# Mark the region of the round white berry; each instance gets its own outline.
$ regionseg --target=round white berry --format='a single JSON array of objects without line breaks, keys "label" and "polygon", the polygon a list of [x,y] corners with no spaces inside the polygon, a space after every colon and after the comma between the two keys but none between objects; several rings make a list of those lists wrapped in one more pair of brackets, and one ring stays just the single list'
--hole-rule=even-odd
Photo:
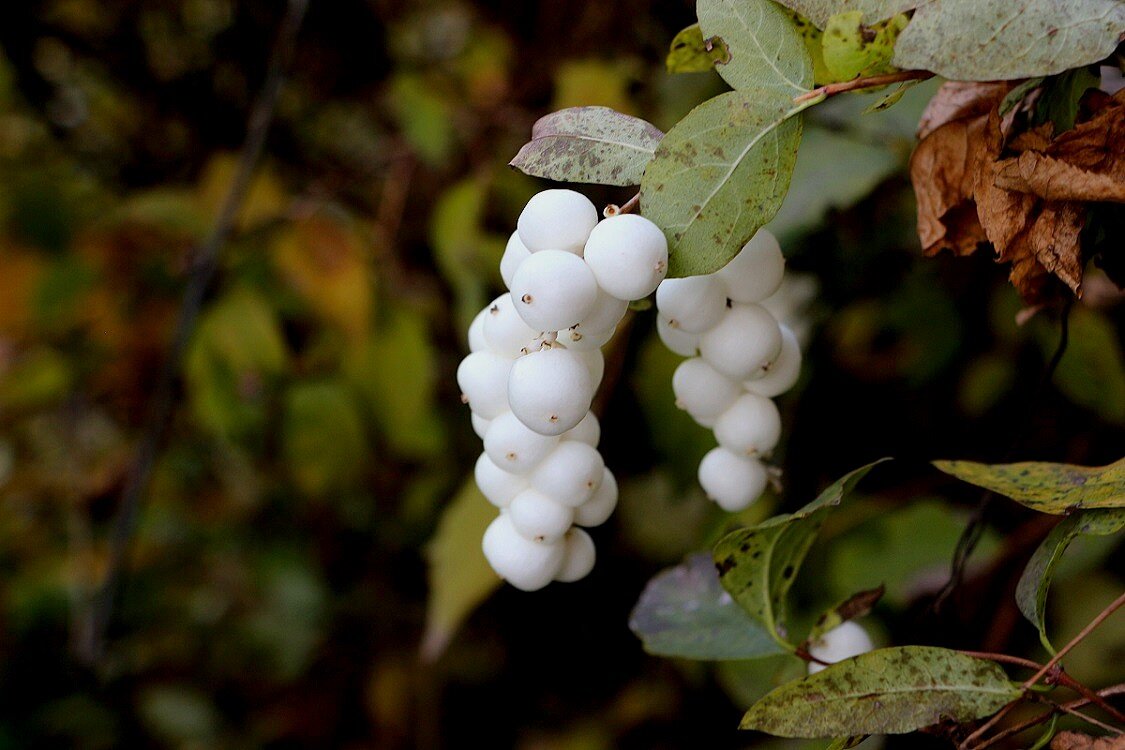
[{"label": "round white berry", "polygon": [[553,580],[561,568],[565,553],[565,545],[559,542],[553,544],[536,542],[526,539],[516,531],[509,514],[505,513],[497,517],[487,528],[482,541],[483,552],[491,567],[503,578],[517,588],[527,591],[541,589]]},{"label": "round white berry", "polygon": [[491,420],[485,418],[475,413],[471,413],[471,424],[474,431],[479,438],[483,439],[491,422]]},{"label": "round white berry", "polygon": [[558,332],[557,340],[572,350],[579,351],[589,351],[598,350],[611,339],[616,329],[612,327],[604,330],[588,329],[581,326],[577,326]]},{"label": "round white berry", "polygon": [[507,393],[511,410],[528,428],[542,435],[559,435],[577,425],[589,410],[596,385],[592,379],[587,365],[578,354],[559,347],[554,347],[525,355],[516,360],[509,375]]},{"label": "round white berry", "polygon": [[555,580],[562,582],[572,582],[582,579],[592,571],[596,560],[596,549],[593,541],[587,532],[582,529],[574,527],[567,532],[563,540],[564,548],[564,556],[560,570],[556,575]]},{"label": "round white berry", "polygon": [[698,473],[699,482],[707,496],[728,512],[736,512],[747,508],[758,499],[766,487],[768,479],[767,471],[760,461],[736,454],[722,447],[718,447],[708,452],[700,462]]},{"label": "round white berry", "polygon": [[582,258],[562,250],[545,250],[531,255],[518,267],[511,285],[511,297],[517,312],[532,329],[547,331],[563,330],[578,323],[589,312],[597,298],[598,286],[593,274]]},{"label": "round white berry", "polygon": [[591,410],[583,418],[578,425],[565,433],[561,436],[564,441],[577,441],[585,443],[590,446],[596,448],[600,440],[601,433],[600,424],[597,418]]},{"label": "round white berry", "polygon": [[616,298],[598,287],[598,294],[596,300],[587,313],[574,327],[581,331],[612,331],[623,318],[629,305],[626,300]]},{"label": "round white berry", "polygon": [[765,371],[760,377],[744,381],[744,388],[759,395],[772,398],[786,392],[795,385],[800,375],[802,356],[798,340],[794,332],[787,326],[781,324],[782,344],[780,353],[775,360],[766,367]]},{"label": "round white berry", "polygon": [[519,266],[530,256],[530,252],[521,241],[517,232],[513,232],[508,241],[500,262],[500,273],[506,287],[511,289],[514,275]]},{"label": "round white berry", "polygon": [[480,491],[491,503],[499,508],[506,508],[516,495],[528,488],[529,484],[527,477],[505,471],[497,466],[486,453],[482,453],[475,464],[474,471],[475,480]]},{"label": "round white berry", "polygon": [[559,541],[572,524],[574,517],[574,508],[559,503],[552,497],[534,488],[529,488],[519,493],[512,499],[508,508],[508,512],[517,531],[527,539],[538,542],[554,542]]},{"label": "round white berry", "polygon": [[505,412],[492,420],[484,439],[484,448],[489,457],[497,466],[506,471],[517,474],[527,474],[556,447],[559,441],[557,437],[546,436],[532,431],[513,412]]},{"label": "round white berry", "polygon": [[599,218],[597,209],[591,201],[581,194],[567,189],[552,189],[538,193],[531,198],[518,218],[517,229],[521,241],[531,253],[554,249],[580,254],[587,239],[597,223]]},{"label": "round white berry", "polygon": [[584,350],[575,350],[570,350],[583,361],[589,371],[595,390],[600,383],[604,374],[605,363],[604,356],[600,349]]},{"label": "round white berry", "polygon": [[727,310],[717,325],[700,336],[700,354],[717,370],[735,381],[742,381],[755,376],[766,365],[774,360],[780,352],[782,340],[779,325],[768,311],[756,304],[736,304]]},{"label": "round white berry", "polygon": [[495,299],[488,308],[483,324],[483,334],[489,348],[500,355],[511,358],[519,356],[524,350],[530,348],[543,331],[532,329],[517,312],[509,294],[503,294]]},{"label": "round white berry", "polygon": [[650,220],[635,214],[623,214],[603,220],[595,227],[586,243],[584,256],[602,289],[620,300],[634,300],[644,298],[654,291],[667,274],[668,256],[667,241],[662,231]]},{"label": "round white berry", "polygon": [[603,480],[605,465],[602,456],[595,448],[578,441],[563,440],[556,449],[535,468],[529,478],[532,487],[549,496],[557,502],[570,507],[580,506],[591,498]]},{"label": "round white berry", "polygon": [[765,229],[758,231],[734,258],[717,273],[727,287],[727,294],[733,301],[743,303],[753,303],[760,302],[774,293],[780,285],[784,276],[785,260],[775,237]]},{"label": "round white berry", "polygon": [[[809,653],[818,660],[832,664],[866,653],[874,649],[874,644],[865,630],[854,621],[847,621],[828,631],[810,645]],[[809,662],[808,668],[809,674],[814,674],[826,668],[824,664]]]},{"label": "round white berry", "polygon": [[751,393],[745,393],[716,419],[714,427],[714,434],[720,446],[737,453],[749,456],[758,456],[770,452],[776,445],[781,435],[781,420],[777,407],[770,399]]},{"label": "round white berry", "polygon": [[660,283],[656,293],[656,302],[661,318],[665,319],[669,327],[691,333],[702,333],[717,324],[726,310],[727,296],[723,283],[714,275],[704,275],[666,279]]},{"label": "round white berry", "polygon": [[457,381],[462,393],[462,400],[468,404],[474,413],[486,419],[491,419],[508,410],[507,397],[507,387],[513,362],[489,350],[482,350],[471,353],[462,360],[457,371]]},{"label": "round white berry", "polygon": [[603,472],[602,481],[592,497],[576,509],[574,523],[579,526],[592,527],[600,525],[608,519],[617,505],[618,497],[618,487],[615,477],[609,469],[605,468]]},{"label": "round white berry", "polygon": [[490,308],[486,307],[479,312],[474,318],[468,330],[468,344],[470,352],[476,352],[488,348],[487,341],[484,336],[484,321]]},{"label": "round white berry", "polygon": [[734,403],[743,391],[740,385],[720,373],[704,360],[698,357],[684,360],[673,373],[672,384],[677,406],[688,412],[693,418],[706,420],[716,418]]},{"label": "round white berry", "polygon": [[695,357],[698,353],[700,338],[699,334],[688,333],[677,328],[672,328],[662,316],[657,318],[657,331],[660,338],[667,348],[677,354],[687,357]]}]

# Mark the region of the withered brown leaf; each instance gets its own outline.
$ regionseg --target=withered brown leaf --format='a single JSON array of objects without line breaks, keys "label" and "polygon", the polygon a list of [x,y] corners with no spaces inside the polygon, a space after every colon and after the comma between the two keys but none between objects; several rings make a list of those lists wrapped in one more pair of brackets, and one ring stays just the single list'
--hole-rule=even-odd
[{"label": "withered brown leaf", "polygon": [[1072,731],[1067,731],[1061,733],[1052,740],[1051,750],[1125,750],[1125,737],[1099,738]]}]

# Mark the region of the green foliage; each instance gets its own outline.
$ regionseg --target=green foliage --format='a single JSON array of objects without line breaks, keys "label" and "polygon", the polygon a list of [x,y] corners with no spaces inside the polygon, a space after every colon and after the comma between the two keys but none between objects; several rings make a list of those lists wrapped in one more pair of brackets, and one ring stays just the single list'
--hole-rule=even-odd
[{"label": "green foliage", "polygon": [[1003,670],[994,663],[946,649],[918,646],[904,646],[876,650],[831,666],[818,673],[775,689],[751,708],[743,718],[741,727],[785,737],[829,738],[862,734],[902,734],[945,721],[967,722],[990,715],[1021,695],[1021,691],[1009,682]]},{"label": "green foliage", "polygon": [[876,588],[858,592],[831,607],[818,617],[805,640],[805,644],[815,643],[826,633],[835,629],[845,622],[863,617],[871,611],[883,596],[885,592],[885,587],[881,585]]},{"label": "green foliage", "polygon": [[579,107],[557,111],[538,120],[532,130],[531,140],[523,146],[511,162],[512,166],[529,175],[564,181],[615,185],[639,185],[644,170],[664,134],[646,121],[620,113],[605,107]]},{"label": "green foliage", "polygon": [[950,79],[976,81],[1016,79],[1055,74],[1099,61],[1113,51],[1125,26],[1125,5],[1115,0],[1062,0],[1046,3],[1035,0],[963,0],[951,2],[922,2],[896,45],[894,63],[900,68],[929,70]]},{"label": "green foliage", "polygon": [[352,488],[361,475],[370,451],[358,413],[355,397],[345,384],[334,381],[303,383],[295,386],[286,394],[283,421],[283,452],[289,473],[299,489],[307,495],[319,496]]},{"label": "green foliage", "polygon": [[[1077,305],[1069,315],[1069,340],[1067,350],[1055,371],[1054,381],[1061,392],[1075,403],[1117,424],[1125,425],[1125,354],[1122,350],[1116,326],[1102,313]],[[1054,336],[1044,333],[1039,340],[1045,358],[1049,358],[1057,342],[1049,340]]]},{"label": "green foliage", "polygon": [[713,554],[722,585],[757,623],[761,623],[778,643],[789,650],[793,649],[784,628],[786,596],[826,517],[870,470],[884,459],[852,471],[829,486],[813,501],[795,513],[777,516],[753,527],[736,531],[722,538],[714,547]]},{"label": "green foliage", "polygon": [[1050,121],[1054,126],[1054,134],[1056,135],[1072,128],[1079,110],[1079,102],[1087,90],[1098,88],[1101,79],[1099,73],[1088,66],[1084,66],[1041,79],[1042,89],[1041,97],[1036,104],[1034,120],[1039,123]]},{"label": "green foliage", "polygon": [[964,481],[1008,497],[1036,511],[1059,515],[1068,514],[1077,509],[1109,509],[1125,507],[1125,458],[1106,466],[1090,467],[1059,463],[1031,462],[991,465],[968,461],[934,461],[934,466],[944,472]]},{"label": "green foliage", "polygon": [[1038,630],[1041,642],[1052,655],[1055,651],[1047,634],[1046,619],[1047,596],[1057,565],[1074,539],[1080,535],[1106,536],[1118,533],[1125,527],[1125,509],[1087,510],[1075,512],[1061,520],[1039,546],[1029,561],[1018,583],[1016,594],[1016,600],[1021,612]]},{"label": "green foliage", "polygon": [[825,29],[836,14],[859,12],[861,16],[860,21],[864,24],[870,26],[917,7],[928,0],[779,0],[780,4],[795,11],[808,18],[820,29]]},{"label": "green foliage", "polygon": [[669,52],[666,59],[666,68],[669,73],[688,73],[707,72],[713,70],[717,64],[729,62],[731,55],[721,37],[704,40],[699,24],[693,24],[679,31],[671,42]]},{"label": "green foliage", "polygon": [[807,91],[812,82],[812,65],[793,20],[771,0],[700,0],[696,8],[703,37],[721,39],[729,52],[729,61],[715,66],[721,75],[735,91],[761,91],[767,95],[776,93],[781,97],[792,98]]},{"label": "green foliage", "polygon": [[872,26],[866,26],[862,23],[863,11],[856,10],[837,14],[831,17],[823,30],[822,43],[822,53],[825,66],[835,80],[850,80],[857,77],[885,74],[894,70],[891,60],[898,35],[907,24],[908,20],[904,15],[898,15]]},{"label": "green foliage", "polygon": [[664,571],[649,581],[630,617],[629,626],[642,641],[647,652],[658,655],[703,660],[732,660],[758,658],[783,652],[760,623],[753,620],[739,607],[721,585],[710,555],[703,553],[689,556],[682,564]]}]

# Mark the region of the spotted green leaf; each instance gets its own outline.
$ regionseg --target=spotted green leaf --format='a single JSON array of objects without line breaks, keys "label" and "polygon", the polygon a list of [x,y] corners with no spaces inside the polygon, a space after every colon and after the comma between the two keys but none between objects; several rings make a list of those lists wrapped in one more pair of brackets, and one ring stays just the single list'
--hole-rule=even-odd
[{"label": "spotted green leaf", "polygon": [[710,273],[725,265],[762,225],[774,217],[787,191],[796,158],[802,127],[791,98],[775,89],[729,91],[698,106],[670,130],[656,150],[641,182],[641,212],[665,231],[670,245],[669,276],[674,277]]},{"label": "spotted green leaf", "polygon": [[968,461],[934,461],[934,467],[964,481],[1008,497],[1034,510],[1045,513],[1061,515],[1076,509],[1104,509],[1125,507],[1125,458],[1103,467],[1090,467],[1059,463],[1029,462],[990,465]]},{"label": "spotted green leaf", "polygon": [[870,612],[883,596],[886,590],[884,586],[880,585],[876,588],[858,592],[824,612],[816,620],[805,641],[805,647],[817,641],[826,633],[834,629],[845,622],[862,617]]},{"label": "spotted green leaf", "polygon": [[767,694],[744,715],[741,726],[784,737],[827,738],[865,734],[904,734],[948,720],[962,723],[988,716],[1022,695],[997,664],[939,647],[904,646],[876,650],[835,664],[817,673],[782,686]]},{"label": "spotted green leaf", "polygon": [[1047,596],[1056,566],[1073,540],[1080,535],[1106,536],[1114,534],[1125,528],[1125,509],[1091,510],[1077,512],[1063,519],[1042,542],[1029,561],[1018,583],[1016,594],[1017,603],[1021,612],[1038,630],[1041,642],[1052,655],[1055,651],[1047,635],[1045,619]]},{"label": "spotted green leaf", "polygon": [[885,458],[850,472],[822,492],[818,498],[793,514],[776,516],[756,526],[735,531],[720,539],[712,552],[722,585],[754,620],[762,624],[778,643],[789,650],[794,648],[787,640],[784,625],[784,610],[786,595],[825,518],[868,472]]},{"label": "spotted green leaf", "polygon": [[694,24],[679,31],[670,44],[669,52],[666,58],[666,68],[668,73],[689,73],[706,72],[715,68],[716,64],[729,62],[730,55],[726,45],[721,39],[705,40],[698,24]]},{"label": "spotted green leaf", "polygon": [[771,0],[698,0],[697,13],[702,37],[721,40],[726,46],[729,59],[715,66],[719,73],[735,90],[771,90],[791,98],[808,91],[813,79],[812,63],[793,18]]},{"label": "spotted green leaf", "polygon": [[710,555],[702,553],[690,556],[681,564],[660,573],[648,583],[631,615],[629,624],[634,633],[642,639],[646,651],[656,655],[704,660],[733,660],[757,658],[783,652],[758,622],[751,619],[722,587]]},{"label": "spotted green leaf", "polygon": [[909,20],[903,15],[898,15],[872,26],[862,24],[862,11],[855,10],[837,14],[831,17],[823,32],[822,41],[822,52],[825,65],[835,81],[841,81],[863,76],[878,75],[894,71],[894,67],[891,63],[896,39]]},{"label": "spotted green leaf", "polygon": [[1118,0],[930,0],[919,4],[910,24],[901,35],[896,46],[894,64],[903,69],[925,69],[954,80],[1006,80],[1056,74],[1069,69],[1097,62],[1113,52],[1125,30],[1125,2]]},{"label": "spotted green leaf", "polygon": [[831,19],[835,14],[857,11],[861,13],[861,23],[872,25],[914,8],[927,0],[777,0],[780,4],[795,11],[808,18],[820,29],[825,29]]}]

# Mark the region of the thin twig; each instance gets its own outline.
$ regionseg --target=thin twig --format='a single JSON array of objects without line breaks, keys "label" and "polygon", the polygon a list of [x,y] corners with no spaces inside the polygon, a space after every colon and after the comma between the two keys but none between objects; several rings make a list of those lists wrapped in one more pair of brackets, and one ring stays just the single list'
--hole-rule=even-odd
[{"label": "thin twig", "polygon": [[603,211],[603,217],[608,218],[633,212],[638,208],[641,196],[639,191],[624,204],[620,206],[613,204],[609,204]]},{"label": "thin twig", "polygon": [[895,73],[856,79],[824,85],[793,98],[793,102],[798,104],[815,99],[826,98],[840,93],[867,88],[871,88],[913,80],[925,80],[935,76],[932,72],[921,70],[908,70]]},{"label": "thin twig", "polygon": [[[1047,721],[1057,712],[1053,705],[1051,709],[1042,714],[1005,729],[982,743],[975,746],[972,750],[983,750],[1008,738],[1019,734]],[[1103,701],[1109,697],[1125,694],[1125,683],[1123,683],[1102,689],[1097,693],[1099,700]],[[1062,705],[1070,709],[1076,709],[1081,708],[1094,702],[1086,698],[1082,698]]]},{"label": "thin twig", "polygon": [[130,541],[135,530],[140,506],[169,424],[175,400],[175,387],[182,357],[201,311],[203,300],[218,267],[219,252],[230,233],[248,191],[254,169],[260,158],[286,72],[291,61],[309,0],[290,0],[273,49],[265,80],[251,111],[247,127],[247,135],[240,152],[235,177],[226,194],[213,227],[194,253],[170,350],[153,390],[148,418],[122,492],[111,535],[106,576],[103,585],[91,598],[92,622],[89,639],[78,647],[78,657],[90,665],[100,660]]},{"label": "thin twig", "polygon": [[1090,724],[1102,729],[1119,735],[1125,733],[1120,729],[1088,715],[1066,704],[1053,704],[1049,701],[1044,702],[1054,706],[1054,709],[1070,715]]}]

